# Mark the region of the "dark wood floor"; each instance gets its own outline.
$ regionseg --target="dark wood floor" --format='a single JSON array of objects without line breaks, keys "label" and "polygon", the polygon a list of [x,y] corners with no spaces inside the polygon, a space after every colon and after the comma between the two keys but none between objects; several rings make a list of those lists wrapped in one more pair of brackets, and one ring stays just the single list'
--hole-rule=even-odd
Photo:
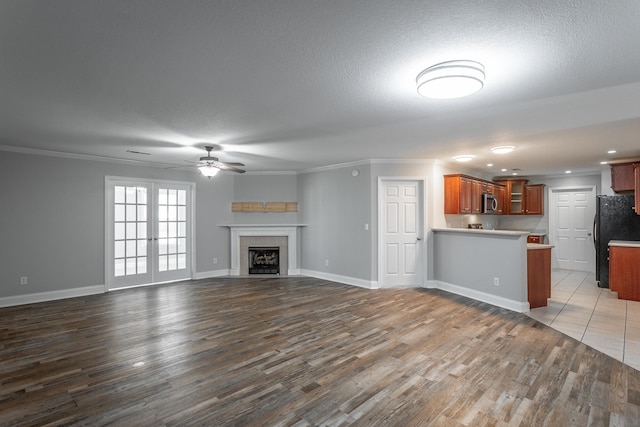
[{"label": "dark wood floor", "polygon": [[436,290],[367,290],[309,278],[295,277],[274,279],[214,279],[124,290],[89,297],[0,309],[0,425],[121,425],[125,426],[252,425],[469,426],[535,426],[640,425],[640,373],[613,359],[526,316]]}]

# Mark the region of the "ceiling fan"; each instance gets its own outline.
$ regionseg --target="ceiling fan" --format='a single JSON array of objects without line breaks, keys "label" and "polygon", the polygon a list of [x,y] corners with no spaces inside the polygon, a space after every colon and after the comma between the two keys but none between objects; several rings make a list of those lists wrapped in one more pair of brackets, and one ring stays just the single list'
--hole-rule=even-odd
[{"label": "ceiling fan", "polygon": [[238,166],[245,166],[244,164],[236,162],[222,162],[216,157],[212,157],[211,152],[216,148],[213,146],[204,146],[205,149],[208,155],[200,157],[199,162],[196,166],[204,176],[210,178],[216,175],[221,170],[239,173],[245,173],[245,170],[239,169]]}]

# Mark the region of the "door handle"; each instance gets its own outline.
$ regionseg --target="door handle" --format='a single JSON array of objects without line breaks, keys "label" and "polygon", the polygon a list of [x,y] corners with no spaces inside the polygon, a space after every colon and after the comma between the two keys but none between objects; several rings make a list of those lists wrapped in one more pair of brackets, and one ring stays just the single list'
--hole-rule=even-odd
[{"label": "door handle", "polygon": [[417,239],[417,241],[421,241],[422,240],[419,236]]}]

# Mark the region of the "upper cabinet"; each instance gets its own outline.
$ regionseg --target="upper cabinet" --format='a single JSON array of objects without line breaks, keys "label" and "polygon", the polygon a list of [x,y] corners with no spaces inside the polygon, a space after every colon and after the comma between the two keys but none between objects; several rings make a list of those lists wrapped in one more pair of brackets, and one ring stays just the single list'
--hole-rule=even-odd
[{"label": "upper cabinet", "polygon": [[[483,194],[491,194],[496,198],[497,204],[496,214],[517,215],[544,215],[544,184],[527,185],[528,179],[506,179],[493,182],[460,174],[444,175],[444,214],[481,214],[483,210]],[[637,180],[640,180],[640,163],[639,163]]]},{"label": "upper cabinet", "polygon": [[544,184],[537,184],[535,185],[525,185],[525,215],[544,215]]},{"label": "upper cabinet", "polygon": [[627,163],[611,164],[611,187],[614,192],[627,192],[634,191],[635,186],[634,171],[634,163],[632,162]]},{"label": "upper cabinet", "polygon": [[615,164],[611,164],[611,187],[615,193],[628,193],[632,192],[634,195],[635,205],[634,209],[636,214],[640,215],[640,161],[633,162],[629,162]]},{"label": "upper cabinet", "polygon": [[444,175],[445,198],[445,214],[472,214],[472,182],[470,178],[462,175]]},{"label": "upper cabinet", "polygon": [[458,174],[444,175],[444,214],[483,214],[483,194],[491,194],[496,197],[497,205],[496,214],[504,214],[506,209],[506,188],[503,184],[472,177],[467,175]]}]

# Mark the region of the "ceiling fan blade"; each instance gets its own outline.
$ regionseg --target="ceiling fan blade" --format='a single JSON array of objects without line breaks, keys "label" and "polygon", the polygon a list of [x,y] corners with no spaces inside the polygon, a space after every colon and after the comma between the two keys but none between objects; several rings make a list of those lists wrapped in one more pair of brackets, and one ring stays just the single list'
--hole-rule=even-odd
[{"label": "ceiling fan blade", "polygon": [[213,166],[225,171],[230,171],[238,173],[245,173],[245,171],[241,169],[239,169],[229,164],[217,161],[213,163]]},{"label": "ceiling fan blade", "polygon": [[245,164],[238,162],[219,162],[222,163],[228,166],[238,166],[242,167],[246,165]]}]

